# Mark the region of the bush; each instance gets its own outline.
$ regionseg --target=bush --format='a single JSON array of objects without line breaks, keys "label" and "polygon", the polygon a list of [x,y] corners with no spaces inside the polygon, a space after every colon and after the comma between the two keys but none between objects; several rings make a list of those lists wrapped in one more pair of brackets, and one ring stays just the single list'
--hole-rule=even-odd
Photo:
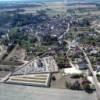
[{"label": "bush", "polygon": [[91,93],[95,90],[90,86],[92,85],[88,82],[84,82],[84,84],[82,84],[84,90],[89,93]]},{"label": "bush", "polygon": [[99,82],[100,82],[100,74],[98,74],[96,75]]},{"label": "bush", "polygon": [[75,74],[70,77],[72,78],[80,78],[84,76],[81,74]]},{"label": "bush", "polygon": [[93,90],[97,89],[95,87],[95,85],[91,84],[90,84],[90,88]]},{"label": "bush", "polygon": [[90,90],[90,86],[89,83],[85,83],[84,85],[83,83],[83,89],[86,90]]},{"label": "bush", "polygon": [[67,81],[65,82],[66,88],[71,89],[71,83]]},{"label": "bush", "polygon": [[98,77],[100,77],[100,74],[95,75]]},{"label": "bush", "polygon": [[81,86],[79,82],[80,81],[75,81],[73,85],[72,84],[71,89],[76,90],[81,90]]},{"label": "bush", "polygon": [[52,80],[55,81],[56,79],[56,77],[54,76],[52,76]]}]

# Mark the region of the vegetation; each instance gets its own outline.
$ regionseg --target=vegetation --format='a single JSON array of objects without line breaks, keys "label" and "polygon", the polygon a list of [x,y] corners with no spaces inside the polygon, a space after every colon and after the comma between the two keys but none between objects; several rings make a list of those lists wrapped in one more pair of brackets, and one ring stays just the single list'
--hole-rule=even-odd
[{"label": "vegetation", "polygon": [[76,90],[81,90],[81,86],[79,82],[80,81],[75,81],[71,87],[71,89]]},{"label": "vegetation", "polygon": [[70,77],[72,78],[82,78],[83,76],[83,74],[75,74]]},{"label": "vegetation", "polygon": [[71,83],[67,81],[65,82],[66,88],[70,89],[71,87]]},{"label": "vegetation", "polygon": [[98,74],[96,75],[99,82],[100,82],[100,74]]}]

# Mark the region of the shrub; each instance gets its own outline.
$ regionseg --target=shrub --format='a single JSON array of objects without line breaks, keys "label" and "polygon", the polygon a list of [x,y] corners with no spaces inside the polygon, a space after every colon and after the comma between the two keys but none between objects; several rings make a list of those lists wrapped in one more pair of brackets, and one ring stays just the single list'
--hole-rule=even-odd
[{"label": "shrub", "polygon": [[56,79],[56,77],[54,76],[52,76],[52,80],[55,81]]},{"label": "shrub", "polygon": [[100,82],[100,74],[98,74],[96,75],[99,82]]},{"label": "shrub", "polygon": [[84,76],[81,74],[75,74],[70,77],[72,78],[80,78]]},{"label": "shrub", "polygon": [[81,90],[81,86],[79,82],[80,81],[75,81],[71,87],[71,89],[76,90]]},{"label": "shrub", "polygon": [[71,89],[71,83],[67,81],[65,82],[66,88]]}]

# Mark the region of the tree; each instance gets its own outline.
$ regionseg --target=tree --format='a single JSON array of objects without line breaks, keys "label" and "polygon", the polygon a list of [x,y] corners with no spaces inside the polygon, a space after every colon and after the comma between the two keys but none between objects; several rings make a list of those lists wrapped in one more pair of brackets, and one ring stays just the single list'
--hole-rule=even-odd
[{"label": "tree", "polygon": [[46,15],[46,10],[39,10],[36,12],[40,15]]},{"label": "tree", "polygon": [[72,84],[71,89],[78,90],[80,90],[81,89],[79,81],[75,81],[73,85]]}]

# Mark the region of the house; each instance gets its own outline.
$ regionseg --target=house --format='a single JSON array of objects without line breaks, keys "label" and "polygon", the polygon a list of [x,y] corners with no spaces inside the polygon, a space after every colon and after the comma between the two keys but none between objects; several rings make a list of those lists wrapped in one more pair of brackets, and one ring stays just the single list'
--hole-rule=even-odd
[{"label": "house", "polygon": [[92,49],[90,52],[91,56],[93,53],[94,55],[98,53],[99,52],[95,49]]},{"label": "house", "polygon": [[83,63],[79,63],[78,65],[80,70],[84,70],[88,69],[88,65]]}]

